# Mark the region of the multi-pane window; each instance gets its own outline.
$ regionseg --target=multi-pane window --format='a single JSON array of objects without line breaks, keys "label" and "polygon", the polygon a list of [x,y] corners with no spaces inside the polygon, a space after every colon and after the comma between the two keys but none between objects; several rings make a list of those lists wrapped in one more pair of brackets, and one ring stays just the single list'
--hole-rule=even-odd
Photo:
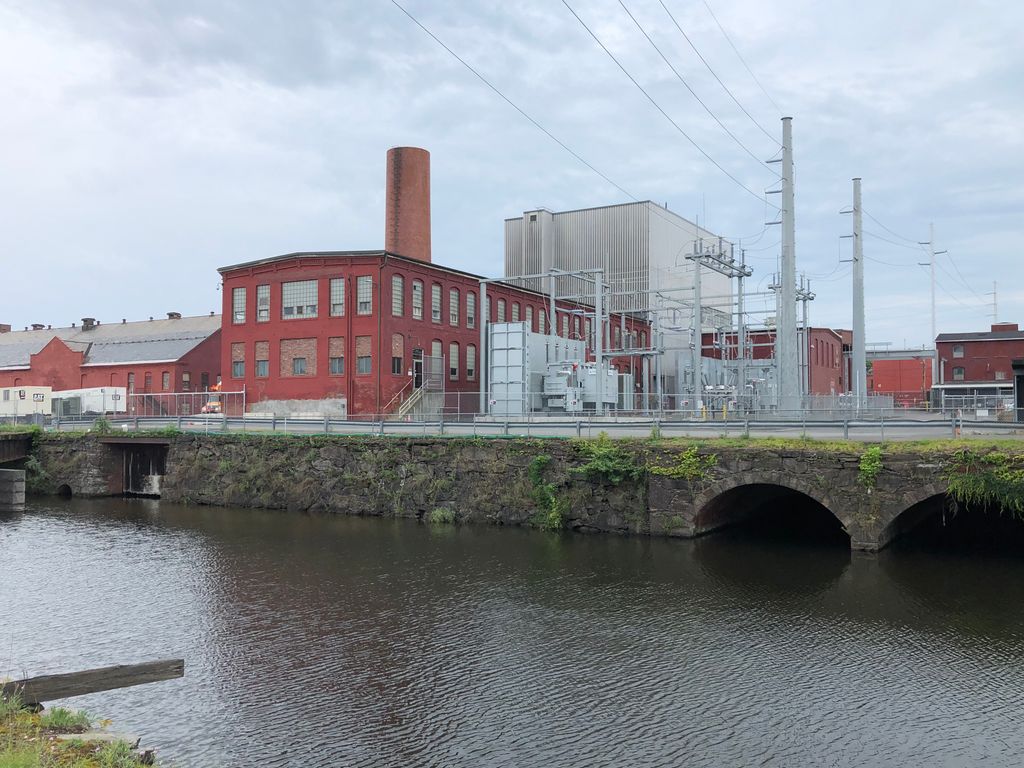
[{"label": "multi-pane window", "polygon": [[459,322],[459,312],[460,296],[458,288],[452,288],[449,292],[449,322],[451,326],[458,326]]},{"label": "multi-pane window", "polygon": [[525,320],[529,330],[533,332],[534,328],[533,325],[534,311],[533,307],[528,305],[525,309]]},{"label": "multi-pane window", "polygon": [[449,346],[449,376],[451,380],[457,380],[459,371],[459,344],[455,342],[451,342]]},{"label": "multi-pane window", "polygon": [[265,378],[269,376],[269,341],[256,341],[254,345],[255,373],[256,377]]},{"label": "multi-pane window", "polygon": [[953,367],[953,379],[956,381],[960,381],[964,380],[965,376],[965,367]]},{"label": "multi-pane window", "polygon": [[486,299],[485,313],[485,317],[486,321],[490,321],[492,314],[491,310],[492,308],[492,300],[490,296],[487,296]]},{"label": "multi-pane window", "polygon": [[232,313],[233,323],[240,324],[245,322],[246,287],[235,287],[232,292]]},{"label": "multi-pane window", "polygon": [[538,333],[542,334],[546,334],[546,320],[547,316],[545,311],[542,310],[538,312]]},{"label": "multi-pane window", "polygon": [[952,353],[954,358],[964,358],[964,346],[961,344],[954,344]]},{"label": "multi-pane window", "polygon": [[511,309],[511,322],[519,322],[520,318],[520,304],[517,302],[513,302]]},{"label": "multi-pane window", "polygon": [[329,337],[328,341],[329,371],[330,375],[344,375],[345,371],[344,364],[344,351],[345,341],[344,337]]},{"label": "multi-pane window", "polygon": [[423,315],[424,287],[422,282],[415,279],[412,283],[412,313],[413,319],[423,320]]},{"label": "multi-pane window", "polygon": [[146,372],[144,378],[144,391],[148,393],[151,391],[152,385],[152,372]]},{"label": "multi-pane window", "polygon": [[434,283],[436,284],[432,284],[431,297],[431,314],[433,322],[441,322],[441,285]]},{"label": "multi-pane window", "polygon": [[562,328],[561,335],[565,338],[569,338],[569,316],[566,314],[562,314]]},{"label": "multi-pane window", "polygon": [[191,388],[191,373],[187,371],[182,373],[182,391],[189,391]]},{"label": "multi-pane window", "polygon": [[244,378],[244,361],[240,360],[232,361],[232,376],[235,378]]},{"label": "multi-pane window", "polygon": [[392,278],[392,284],[391,288],[392,294],[392,315],[396,317],[401,317],[404,313],[404,277],[400,275],[394,275]]},{"label": "multi-pane window", "polygon": [[574,334],[573,338],[577,339],[581,338],[581,320],[579,316],[575,316],[573,319],[573,326]]},{"label": "multi-pane window", "polygon": [[292,359],[292,371],[293,375],[305,375],[307,372],[307,360],[303,357],[296,357]]},{"label": "multi-pane window", "polygon": [[169,391],[171,387],[170,386],[170,373],[165,370],[162,374],[162,391]]},{"label": "multi-pane window", "polygon": [[257,359],[255,362],[255,376],[259,378],[265,378],[269,376],[269,360],[261,360]]},{"label": "multi-pane window", "polygon": [[127,390],[129,393],[134,392],[135,375],[132,371],[127,374]]},{"label": "multi-pane window", "polygon": [[466,375],[468,380],[475,380],[476,368],[476,346],[471,344],[467,346],[466,355]]},{"label": "multi-pane window", "polygon": [[370,336],[358,336],[356,339],[356,350],[357,374],[370,374],[372,371],[372,348]]},{"label": "multi-pane window", "polygon": [[497,318],[496,322],[505,322],[506,314],[506,303],[505,299],[499,298],[497,302]]},{"label": "multi-pane window", "polygon": [[442,342],[439,340],[433,340],[431,348],[431,356],[436,360],[442,360]]},{"label": "multi-pane window", "polygon": [[232,365],[231,369],[233,378],[243,378],[245,374],[245,342],[233,342],[230,349],[231,355]]},{"label": "multi-pane window", "polygon": [[367,315],[372,314],[372,278],[369,276],[357,276],[357,314],[362,315]]},{"label": "multi-pane window", "polygon": [[474,328],[476,323],[476,293],[468,292],[466,296],[466,324],[467,328]]},{"label": "multi-pane window", "polygon": [[392,364],[391,369],[393,375],[402,375],[404,366],[404,344],[405,340],[403,334],[392,334],[391,347]]},{"label": "multi-pane window", "polygon": [[282,282],[282,319],[291,319],[314,318],[318,316],[317,280]]},{"label": "multi-pane window", "polygon": [[345,278],[330,278],[330,312],[331,316],[344,316],[345,310]]},{"label": "multi-pane window", "polygon": [[622,348],[621,328],[615,326],[614,337],[614,349],[618,350]]},{"label": "multi-pane window", "polygon": [[257,285],[256,294],[257,313],[256,318],[256,322],[268,322],[270,318],[270,284]]}]

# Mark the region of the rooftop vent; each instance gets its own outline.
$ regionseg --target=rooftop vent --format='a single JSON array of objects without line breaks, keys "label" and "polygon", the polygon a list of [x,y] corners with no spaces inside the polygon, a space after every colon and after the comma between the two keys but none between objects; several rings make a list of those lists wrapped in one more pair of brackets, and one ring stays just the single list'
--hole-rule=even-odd
[{"label": "rooftop vent", "polygon": [[37,330],[35,331],[42,330],[45,326],[46,325],[40,323],[32,323],[31,326],[32,330]]},{"label": "rooftop vent", "polygon": [[181,313],[179,312],[175,312],[171,311],[173,312],[167,312],[167,315],[168,319],[181,319]]},{"label": "rooftop vent", "polygon": [[82,329],[86,331],[93,329],[96,325],[96,318],[87,317],[82,319]]},{"label": "rooftop vent", "polygon": [[0,333],[7,333],[11,332],[11,325],[9,324],[0,324]]}]

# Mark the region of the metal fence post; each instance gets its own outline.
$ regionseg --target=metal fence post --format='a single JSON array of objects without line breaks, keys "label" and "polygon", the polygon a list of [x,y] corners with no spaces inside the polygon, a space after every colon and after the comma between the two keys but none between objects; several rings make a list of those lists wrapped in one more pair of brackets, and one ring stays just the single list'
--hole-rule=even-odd
[{"label": "metal fence post", "polygon": [[749,418],[744,418],[744,437],[749,438],[750,434],[749,425]]},{"label": "metal fence post", "polygon": [[881,434],[881,440],[884,441],[885,437],[885,429],[884,416],[884,412],[880,414]]},{"label": "metal fence post", "polygon": [[325,415],[324,418],[324,433],[329,435],[330,429],[330,425],[329,416]]},{"label": "metal fence post", "polygon": [[577,438],[581,438],[581,430],[582,424],[581,420],[577,420],[576,425],[576,434]]},{"label": "metal fence post", "polygon": [[843,435],[844,439],[849,439],[849,424],[848,419],[844,418],[843,423]]}]

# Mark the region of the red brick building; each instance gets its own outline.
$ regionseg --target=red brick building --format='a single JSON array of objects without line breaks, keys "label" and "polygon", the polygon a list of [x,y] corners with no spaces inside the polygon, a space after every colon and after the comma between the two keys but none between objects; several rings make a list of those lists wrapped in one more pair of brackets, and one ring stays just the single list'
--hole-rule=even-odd
[{"label": "red brick building", "polygon": [[1011,360],[1024,358],[1024,334],[1015,323],[999,323],[991,326],[990,332],[942,333],[936,339],[936,352],[938,360],[938,380],[933,387],[940,403],[972,400],[979,397],[1012,398],[1014,377]]},{"label": "red brick building", "polygon": [[867,378],[868,391],[873,395],[892,395],[894,404],[900,407],[921,407],[926,403],[932,384],[932,355],[922,355],[906,357],[877,357],[869,362],[869,372]]},{"label": "red brick building", "polygon": [[105,324],[87,317],[80,326],[52,328],[36,325],[23,331],[0,332],[0,387],[51,386],[55,391],[97,387],[124,387],[131,393],[148,393],[202,391],[217,383],[221,373],[220,316],[182,317],[177,313],[169,313],[166,319]]},{"label": "red brick building", "polygon": [[[245,389],[250,410],[260,410],[259,401],[345,398],[349,414],[377,414],[395,411],[400,393],[418,383],[425,360],[443,360],[444,388],[449,392],[479,392],[481,372],[480,330],[484,311],[479,305],[479,276],[386,251],[295,253],[221,268],[224,301],[222,355],[225,390]],[[581,339],[590,338],[589,321],[580,315],[583,306],[559,301],[556,328],[551,330],[547,316],[548,299],[545,295],[503,283],[489,283],[486,292],[490,322],[526,322],[536,332]],[[628,343],[645,348],[650,340],[648,323],[628,316],[625,320]],[[611,361],[621,370],[633,368],[639,381],[640,361],[623,355]],[[620,323],[616,316],[611,342],[604,349],[624,349]],[[462,398],[462,406],[475,405],[473,398]]]},{"label": "red brick building", "polygon": [[[808,382],[807,392],[812,395],[839,395],[849,390],[848,367],[844,361],[844,347],[849,345],[843,340],[848,331],[811,327],[807,335],[808,341],[805,353]],[[704,333],[702,341],[702,356],[720,359],[736,359],[737,349],[736,333],[728,333],[718,336],[712,333]],[[750,347],[752,360],[768,360],[774,356],[775,331],[756,331],[748,334],[747,343]]]}]

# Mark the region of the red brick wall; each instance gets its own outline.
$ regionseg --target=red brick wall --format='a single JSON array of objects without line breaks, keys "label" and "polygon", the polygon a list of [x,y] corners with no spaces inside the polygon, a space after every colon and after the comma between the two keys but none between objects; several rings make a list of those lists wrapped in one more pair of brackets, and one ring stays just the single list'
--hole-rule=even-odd
[{"label": "red brick wall", "polygon": [[[1000,339],[996,340],[953,342],[938,342],[937,347],[939,359],[943,374],[940,378],[940,382],[951,383],[955,382],[953,370],[955,366],[965,368],[964,381],[985,382],[999,381],[1012,383],[1013,379],[1011,360],[1024,358],[1024,339]],[[954,357],[954,348],[957,344],[963,346],[963,357]],[[997,373],[1003,373],[1004,379],[996,379]]]},{"label": "red brick wall", "polygon": [[897,404],[906,406],[919,405],[925,398],[926,394],[931,387],[931,372],[932,364],[930,359],[910,358],[912,359],[891,359],[877,360],[872,363],[869,384],[870,391],[875,394],[893,395]]},{"label": "red brick wall", "polygon": [[429,151],[413,147],[395,147],[387,152],[385,232],[385,249],[390,252],[427,262],[431,262],[430,176]]}]

